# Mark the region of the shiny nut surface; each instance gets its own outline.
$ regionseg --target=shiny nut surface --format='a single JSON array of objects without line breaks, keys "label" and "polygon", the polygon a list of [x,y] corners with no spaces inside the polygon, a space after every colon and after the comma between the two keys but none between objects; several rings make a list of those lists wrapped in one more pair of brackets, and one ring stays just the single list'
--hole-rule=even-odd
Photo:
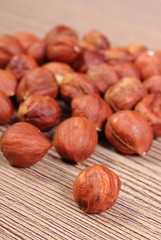
[{"label": "shiny nut surface", "polygon": [[11,122],[11,121],[13,117],[14,112],[14,108],[12,103],[8,96],[2,91],[0,89],[0,124],[6,124],[10,122]]},{"label": "shiny nut surface", "polygon": [[93,165],[82,170],[75,180],[73,188],[73,191],[74,199],[78,204],[83,211],[87,213],[99,213],[107,211],[107,210],[113,206],[117,199],[121,185],[121,183],[119,177],[112,171],[108,168],[102,165]]},{"label": "shiny nut surface", "polygon": [[113,85],[109,88],[107,90],[105,93],[104,99],[108,102],[115,112],[116,111],[117,111],[125,109],[132,109],[138,101],[139,102],[146,94],[147,96],[147,91],[144,87],[140,80],[135,78],[123,78],[117,83]]},{"label": "shiny nut surface", "polygon": [[54,77],[51,72],[45,69],[41,68],[37,68],[30,71],[28,72],[25,77],[21,79],[20,83],[18,85],[16,92],[16,97],[19,103],[25,99],[29,96],[36,93],[40,93],[39,94],[51,96],[51,97],[56,98],[58,94],[58,85]]},{"label": "shiny nut surface", "polygon": [[115,148],[121,152],[131,154],[135,153],[140,154],[147,152],[150,148],[152,143],[153,137],[153,132],[151,127],[149,123],[141,116],[136,112],[135,111],[127,110],[123,110],[118,112],[117,112],[112,115],[109,117],[105,127],[105,135],[107,139]]},{"label": "shiny nut surface", "polygon": [[161,136],[161,93],[156,93],[158,94],[149,94],[142,99],[135,107],[135,111],[136,111],[150,123],[153,129],[154,135],[156,137]]},{"label": "shiny nut surface", "polygon": [[30,96],[24,101],[19,105],[18,113],[18,117],[20,121],[26,121],[31,123],[38,127],[39,129],[44,130],[48,129],[59,123],[59,122],[61,118],[61,109],[56,101],[52,98],[48,96],[44,96],[39,94],[34,94]]},{"label": "shiny nut surface", "polygon": [[92,122],[85,118],[79,117],[72,117],[62,122],[57,128],[54,135],[53,142],[54,146],[56,150],[62,158],[71,160],[77,163],[82,162],[88,158],[94,151],[98,140],[98,136],[94,126]]},{"label": "shiny nut surface", "polygon": [[4,155],[11,164],[12,165],[16,167],[29,167],[31,166],[43,158],[43,157],[47,152],[51,145],[48,139],[42,134],[38,128],[29,123],[22,122],[18,122],[9,127],[3,134],[1,138],[1,151],[2,151]]},{"label": "shiny nut surface", "polygon": [[98,95],[94,94],[89,94],[91,95],[79,96],[74,98],[71,103],[72,116],[74,116],[85,117],[91,121],[92,121],[96,128],[96,130],[100,131],[102,130],[107,119],[112,113],[112,111],[109,105]]}]

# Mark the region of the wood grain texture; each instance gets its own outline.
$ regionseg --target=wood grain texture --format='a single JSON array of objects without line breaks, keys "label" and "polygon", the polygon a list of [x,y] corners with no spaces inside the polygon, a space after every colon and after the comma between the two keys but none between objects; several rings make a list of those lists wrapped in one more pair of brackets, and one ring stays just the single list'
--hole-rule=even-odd
[{"label": "wood grain texture", "polygon": [[[143,156],[135,156],[119,154],[106,142],[104,138],[101,138],[94,154],[88,160],[81,164],[75,165],[62,161],[53,147],[49,152],[42,160],[30,168],[22,169],[15,168],[10,165],[0,153],[0,239],[5,240],[57,240],[61,239],[80,240],[157,240],[161,239],[161,139],[154,140],[151,148],[147,155]],[[19,0],[6,0],[0,2],[0,33],[12,33],[18,31],[29,31],[34,32],[42,37],[52,26],[62,23],[68,24],[77,29],[80,35],[94,28],[99,29],[108,35],[114,45],[124,45],[134,41],[138,41],[153,49],[158,49],[161,45],[161,33],[160,29],[161,15],[161,1],[157,0],[153,1],[149,0],[133,0],[129,1],[125,0],[116,1],[90,0],[67,0],[69,1],[48,0],[44,1],[40,0],[31,1]],[[115,205],[108,212],[100,214],[86,214],[81,211],[73,200],[72,191],[73,182],[78,174],[84,167],[93,165],[94,164],[103,164],[118,174],[122,182],[122,185],[119,197]],[[52,140],[54,129],[45,134]],[[7,126],[0,126],[0,133],[4,132]]]}]

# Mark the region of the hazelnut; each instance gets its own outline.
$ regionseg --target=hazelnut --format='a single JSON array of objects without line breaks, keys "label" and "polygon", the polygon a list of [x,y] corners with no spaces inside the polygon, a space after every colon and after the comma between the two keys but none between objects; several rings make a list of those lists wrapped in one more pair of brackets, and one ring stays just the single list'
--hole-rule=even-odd
[{"label": "hazelnut", "polygon": [[48,59],[54,61],[58,61],[67,63],[71,63],[74,59],[75,60],[79,53],[81,51],[79,46],[78,45],[77,41],[71,38],[66,36],[61,35],[53,39],[53,41],[47,44],[46,51],[46,55]]},{"label": "hazelnut", "polygon": [[147,47],[144,47],[146,46],[139,44],[141,43],[133,42],[135,43],[131,43],[127,45],[126,45],[125,49],[134,57],[134,59],[140,55],[142,53],[146,51],[147,51]]},{"label": "hazelnut", "polygon": [[99,213],[104,212],[111,208],[115,203],[118,197],[119,192],[121,185],[121,183],[119,177],[111,170],[105,166],[101,165],[92,165],[94,166],[87,167],[81,171],[75,180],[73,187],[73,191],[74,199],[78,204],[83,211],[87,213]]},{"label": "hazelnut", "polygon": [[97,88],[93,85],[89,78],[85,74],[81,73],[72,73],[64,75],[63,81],[61,82],[60,89],[60,93],[62,98],[66,103],[70,103],[71,101],[74,97],[83,95],[90,94],[94,93],[99,94],[99,92]]},{"label": "hazelnut", "polygon": [[119,80],[117,75],[114,70],[113,67],[105,63],[102,63],[104,64],[90,66],[88,69],[87,73],[86,73],[87,75],[95,86],[99,89],[100,93],[104,93],[108,88]]},{"label": "hazelnut", "polygon": [[39,64],[43,63],[44,59],[45,61],[46,49],[46,42],[40,39],[40,40],[37,41],[27,49],[27,53],[29,57],[30,56],[36,60]]},{"label": "hazelnut", "polygon": [[17,81],[13,74],[5,70],[1,69],[0,70],[0,90],[1,90],[6,93],[7,96],[11,96],[15,95],[16,88],[17,84]]},{"label": "hazelnut", "polygon": [[95,50],[83,49],[78,55],[76,59],[72,62],[72,67],[77,71],[83,72],[87,72],[88,68],[91,66],[95,65],[99,65],[106,62],[105,58],[103,53],[100,52]]},{"label": "hazelnut", "polygon": [[138,70],[134,64],[135,63],[127,62],[120,62],[122,63],[115,64],[113,67],[113,68],[117,74],[119,79],[126,77],[137,78],[139,79],[140,78],[140,74]]},{"label": "hazelnut", "polygon": [[96,30],[93,30],[84,35],[83,40],[88,43],[88,44],[93,46],[97,49],[109,49],[110,45],[109,41],[105,35],[100,32]]},{"label": "hazelnut", "polygon": [[154,51],[149,51],[151,50],[144,52],[137,57],[135,61],[135,64],[139,71],[141,75],[142,80],[145,80],[150,77],[155,75],[159,75],[161,71],[160,62],[159,58],[156,55]]},{"label": "hazelnut", "polygon": [[136,154],[141,154],[147,152],[150,148],[152,143],[153,137],[153,132],[151,127],[149,123],[141,116],[136,112],[135,111],[127,110],[123,110],[117,112],[113,114],[109,117],[105,127],[105,135],[107,139],[115,148],[121,152],[129,154],[138,153]]},{"label": "hazelnut", "polygon": [[149,93],[161,93],[161,75],[156,75],[158,76],[153,76],[149,78],[145,81],[143,83],[144,87],[146,88]]},{"label": "hazelnut", "polygon": [[95,125],[96,129],[97,130],[101,131],[102,130],[107,119],[112,113],[112,111],[109,105],[98,95],[94,94],[90,94],[90,95],[79,96],[74,98],[71,103],[72,116],[77,117],[75,116],[81,117],[85,117],[91,121]]},{"label": "hazelnut", "polygon": [[118,47],[114,47],[116,48],[111,48],[107,50],[104,50],[103,53],[105,58],[108,63],[112,65],[115,64],[119,63],[120,62],[131,62],[133,60],[133,56],[124,48]]},{"label": "hazelnut", "polygon": [[72,117],[62,122],[56,129],[53,140],[53,143],[56,150],[62,158],[71,160],[77,163],[82,162],[88,158],[93,152],[94,151],[97,144],[98,138],[98,136],[94,126],[92,122],[91,123],[88,119],[81,117]]},{"label": "hazelnut", "polygon": [[161,93],[156,93],[158,94],[149,94],[142,99],[135,107],[135,111],[136,111],[151,124],[153,131],[155,137],[161,136],[161,110],[160,112],[161,106]]},{"label": "hazelnut", "polygon": [[64,76],[66,73],[71,73],[75,71],[68,65],[69,64],[58,62],[50,62],[45,64],[44,63],[43,68],[44,68],[50,71],[54,76],[58,84],[61,84],[62,80],[63,80]]},{"label": "hazelnut", "polygon": [[0,124],[6,124],[10,122],[11,122],[12,118],[13,118],[14,110],[13,105],[11,101],[8,97],[4,92],[0,90]]},{"label": "hazelnut", "polygon": [[61,35],[69,37],[76,40],[78,39],[78,35],[76,31],[72,28],[65,25],[60,25],[56,26],[49,31],[45,37],[45,40],[48,42],[52,42],[54,38],[55,39],[57,36]]},{"label": "hazelnut", "polygon": [[20,44],[17,39],[12,36],[5,34],[4,35],[0,35],[0,67],[5,67],[12,57],[13,55],[22,53],[23,51],[23,50]]},{"label": "hazelnut", "polygon": [[115,111],[117,111],[125,109],[132,109],[135,105],[138,102],[147,94],[147,90],[144,87],[140,80],[139,80],[135,78],[123,78],[117,83],[113,85],[105,92],[105,97],[104,95],[105,101],[107,101],[113,109]]},{"label": "hazelnut", "polygon": [[16,32],[13,36],[18,40],[25,51],[27,51],[28,48],[40,39],[35,35],[35,34],[27,32]]},{"label": "hazelnut", "polygon": [[19,103],[25,99],[29,96],[35,93],[39,93],[39,94],[51,96],[51,97],[56,98],[58,94],[58,85],[56,81],[51,72],[43,68],[37,68],[28,72],[22,79],[18,85],[16,92],[16,97]]},{"label": "hazelnut", "polygon": [[58,104],[55,100],[48,96],[44,96],[39,94],[34,94],[30,96],[27,99],[19,105],[18,113],[18,117],[20,121],[26,121],[31,123],[35,125],[40,129],[42,130],[46,130],[52,127],[58,123],[60,122],[61,114],[61,109]]},{"label": "hazelnut", "polygon": [[9,62],[7,66],[7,70],[11,71],[14,75],[18,81],[23,77],[25,76],[25,75],[28,71],[38,67],[38,65],[36,61],[31,57],[27,55],[23,54],[17,54],[19,55],[14,55]]},{"label": "hazelnut", "polygon": [[2,151],[4,155],[11,164],[16,167],[29,167],[31,166],[43,158],[43,157],[47,152],[51,146],[51,145],[48,139],[42,134],[38,128],[33,125],[29,123],[23,122],[18,122],[9,127],[3,134],[1,138],[1,151]]}]

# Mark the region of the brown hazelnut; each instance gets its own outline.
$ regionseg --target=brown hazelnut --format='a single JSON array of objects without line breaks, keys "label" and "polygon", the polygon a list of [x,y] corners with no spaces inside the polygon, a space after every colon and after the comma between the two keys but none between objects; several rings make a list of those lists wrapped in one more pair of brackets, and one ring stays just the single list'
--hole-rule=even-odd
[{"label": "brown hazelnut", "polygon": [[117,111],[125,109],[132,109],[135,105],[138,102],[147,94],[147,90],[144,87],[140,80],[139,80],[135,78],[123,78],[117,83],[113,85],[105,92],[105,97],[104,95],[105,101],[107,101],[113,109],[115,111]]},{"label": "brown hazelnut", "polygon": [[78,55],[76,59],[72,62],[72,66],[76,71],[83,72],[87,72],[88,68],[91,66],[95,65],[99,65],[106,62],[105,58],[103,53],[100,52],[95,50],[83,49]]},{"label": "brown hazelnut", "polygon": [[0,67],[5,67],[12,57],[13,55],[22,53],[23,51],[23,50],[20,44],[17,39],[12,36],[5,34],[4,35],[0,35]]},{"label": "brown hazelnut", "polygon": [[90,45],[94,46],[96,50],[97,49],[109,49],[110,45],[108,38],[103,34],[100,32],[96,30],[93,30],[84,35],[83,40],[89,44]]},{"label": "brown hazelnut", "polygon": [[79,96],[74,98],[71,103],[72,116],[77,117],[75,116],[81,117],[85,117],[95,124],[96,130],[100,131],[102,130],[107,119],[112,113],[112,111],[109,105],[98,95],[94,94],[90,94],[90,95]]},{"label": "brown hazelnut", "polygon": [[4,92],[0,90],[0,124],[6,124],[10,122],[11,122],[12,118],[13,118],[14,110],[13,105],[11,101],[8,97]]},{"label": "brown hazelnut", "polygon": [[61,83],[63,79],[65,74],[68,73],[73,73],[74,71],[68,64],[59,62],[51,62],[44,64],[43,67],[44,68],[50,71],[54,76],[58,84],[62,84]]},{"label": "brown hazelnut", "polygon": [[1,150],[6,158],[13,166],[18,167],[29,167],[36,163],[36,162],[40,161],[47,152],[51,146],[51,145],[48,139],[42,134],[38,128],[33,125],[29,123],[23,122],[18,122],[9,127],[3,134],[1,138]]},{"label": "brown hazelnut", "polygon": [[54,38],[60,35],[67,36],[71,38],[76,40],[78,39],[78,35],[76,31],[72,28],[65,25],[60,25],[56,26],[49,31],[45,37],[45,40],[48,42],[52,42]]},{"label": "brown hazelnut", "polygon": [[108,88],[119,80],[117,75],[112,66],[109,65],[105,63],[102,63],[104,64],[90,66],[88,69],[87,73],[86,73],[94,85],[99,89],[100,93],[104,93]]},{"label": "brown hazelnut", "polygon": [[107,50],[104,50],[103,53],[105,58],[108,63],[112,65],[115,64],[119,63],[120,62],[131,62],[133,60],[133,56],[124,48],[118,47],[114,47],[116,48],[111,48]]},{"label": "brown hazelnut", "polygon": [[44,96],[39,94],[34,94],[30,96],[27,99],[19,105],[18,113],[18,117],[20,121],[26,121],[31,123],[35,125],[40,129],[43,130],[47,130],[55,125],[60,122],[61,116],[61,109],[58,104],[55,100],[48,96]]},{"label": "brown hazelnut", "polygon": [[140,74],[134,63],[128,62],[120,62],[122,63],[115,64],[113,67],[113,68],[117,74],[119,79],[127,77],[136,78],[140,79]]},{"label": "brown hazelnut", "polygon": [[135,111],[136,111],[151,124],[153,131],[155,137],[161,136],[161,110],[160,112],[161,106],[161,93],[156,93],[158,94],[149,94],[142,99],[135,107]]},{"label": "brown hazelnut", "polygon": [[53,39],[53,41],[47,44],[46,51],[46,55],[48,59],[54,61],[58,61],[67,63],[71,63],[72,61],[76,59],[81,50],[78,44],[75,40],[71,38],[66,36],[61,35]]},{"label": "brown hazelnut", "polygon": [[7,96],[11,96],[15,95],[16,88],[17,84],[17,81],[13,74],[5,70],[1,69],[0,70],[0,90],[1,90],[6,93]]},{"label": "brown hazelnut", "polygon": [[155,75],[159,75],[161,71],[160,61],[158,57],[156,55],[154,51],[148,50],[149,51],[144,52],[137,57],[135,61],[135,64],[139,71],[141,75],[142,80],[145,80],[150,77]]},{"label": "brown hazelnut", "polygon": [[153,76],[149,78],[145,81],[143,83],[144,87],[146,88],[149,93],[161,93],[161,75],[156,75],[158,76]]},{"label": "brown hazelnut", "polygon": [[27,51],[28,48],[40,39],[35,35],[35,34],[27,32],[15,32],[13,36],[18,40],[25,51]]},{"label": "brown hazelnut", "polygon": [[142,53],[146,51],[147,51],[147,47],[139,43],[135,42],[133,43],[129,43],[131,44],[126,45],[125,49],[134,57],[134,59],[140,55]]},{"label": "brown hazelnut", "polygon": [[53,140],[53,143],[56,150],[62,158],[71,160],[77,163],[85,160],[92,154],[95,149],[98,140],[98,136],[94,126],[92,122],[85,118],[81,117],[72,117],[62,122],[56,129]]},{"label": "brown hazelnut", "polygon": [[36,61],[31,57],[27,55],[23,54],[17,54],[19,55],[14,55],[9,62],[7,66],[7,70],[11,71],[14,75],[18,81],[23,77],[25,76],[28,71],[38,67],[38,65]]},{"label": "brown hazelnut", "polygon": [[121,185],[121,183],[119,177],[111,170],[105,166],[101,165],[92,165],[94,166],[87,167],[81,171],[75,180],[73,187],[73,191],[74,199],[78,204],[83,211],[87,213],[99,213],[104,212],[111,208],[115,203],[118,197],[119,192]]},{"label": "brown hazelnut", "polygon": [[99,92],[97,88],[93,85],[89,78],[85,74],[81,73],[72,73],[64,75],[63,81],[61,82],[60,89],[60,93],[62,98],[66,103],[70,103],[71,101],[74,97],[83,95],[90,94],[94,93],[99,94]]},{"label": "brown hazelnut", "polygon": [[138,154],[142,154],[146,152],[150,149],[152,143],[153,137],[153,132],[151,127],[149,123],[141,116],[136,112],[135,111],[127,110],[123,110],[117,112],[113,114],[109,117],[105,127],[105,135],[107,139],[115,148],[121,152],[129,154],[137,153]]},{"label": "brown hazelnut", "polygon": [[18,85],[16,92],[16,97],[19,103],[25,99],[29,96],[35,93],[39,93],[39,94],[51,96],[51,97],[56,98],[58,94],[58,85],[54,77],[51,72],[43,68],[37,68],[28,72],[22,79]]}]

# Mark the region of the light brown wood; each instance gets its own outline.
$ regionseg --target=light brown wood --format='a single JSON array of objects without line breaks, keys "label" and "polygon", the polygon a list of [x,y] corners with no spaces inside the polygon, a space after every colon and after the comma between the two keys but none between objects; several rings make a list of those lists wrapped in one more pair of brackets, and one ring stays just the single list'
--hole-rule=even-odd
[{"label": "light brown wood", "polygon": [[[15,168],[10,165],[0,153],[0,239],[5,240],[54,240],[63,239],[76,240],[80,239],[85,240],[154,240],[161,239],[161,139],[153,140],[153,145],[147,155],[143,156],[133,156],[120,154],[113,149],[105,140],[100,140],[95,152],[88,160],[83,163],[76,165],[72,165],[61,160],[53,147],[46,156],[39,162],[30,168],[22,169]],[[80,37],[84,33],[91,29],[99,29],[109,36],[111,41],[114,46],[118,45],[123,46],[128,43],[136,41],[144,44],[153,49],[157,49],[161,48],[161,30],[160,26],[161,18],[161,1],[157,0],[153,1],[149,0],[133,0],[129,1],[125,0],[116,1],[90,0],[70,0],[66,1],[50,0],[27,0],[6,0],[0,2],[0,33],[13,33],[19,31],[31,31],[43,37],[48,30],[53,26],[57,24],[64,23],[73,27],[78,30]],[[72,191],[73,182],[78,173],[85,167],[95,164],[104,164],[118,174],[122,182],[122,185],[119,197],[115,205],[110,210],[105,213],[99,214],[86,214],[81,211],[73,200]],[[0,126],[0,132],[4,132],[7,126]],[[47,134],[52,140],[53,129]]]}]

